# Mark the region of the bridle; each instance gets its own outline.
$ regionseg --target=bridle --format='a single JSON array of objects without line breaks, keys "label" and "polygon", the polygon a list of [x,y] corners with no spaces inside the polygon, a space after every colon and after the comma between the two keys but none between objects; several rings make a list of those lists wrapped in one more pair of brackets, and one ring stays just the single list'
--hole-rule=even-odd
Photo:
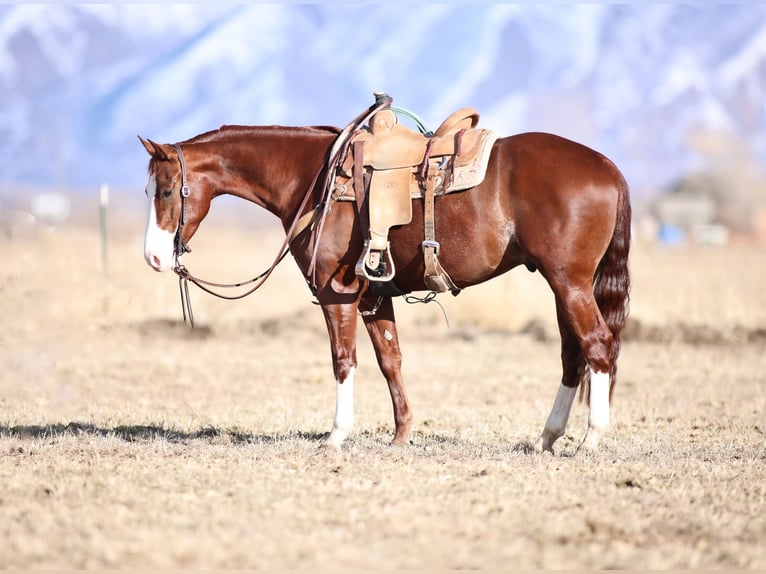
[{"label": "bridle", "polygon": [[[173,271],[179,278],[179,289],[184,321],[195,327],[188,286],[189,280],[204,291],[219,298],[230,300],[236,300],[246,297],[262,286],[279,263],[286,257],[295,227],[307,203],[316,180],[310,185],[298,210],[294,221],[275,259],[269,268],[254,278],[242,282],[226,284],[207,281],[192,275],[179,259],[184,254],[192,250],[183,240],[183,227],[186,222],[186,201],[191,195],[191,189],[188,183],[185,158],[181,145],[176,142],[173,146],[177,153],[181,168],[182,181],[180,194],[181,198],[181,212],[175,237],[176,262]],[[226,295],[213,291],[211,287],[228,289],[241,287],[254,284],[248,291],[237,295]]]},{"label": "bridle", "polygon": [[[181,147],[177,142],[173,146],[177,153],[181,167],[182,179],[182,184],[180,193],[181,199],[181,211],[174,241],[175,245],[176,257],[179,258],[184,254],[192,251],[184,241],[182,230],[186,220],[186,201],[190,196],[191,191],[189,185],[188,186],[185,158]],[[177,258],[176,268],[180,265]]]},{"label": "bridle", "polygon": [[[317,248],[323,229],[325,219],[329,211],[336,172],[346,155],[351,142],[359,127],[381,108],[390,106],[392,99],[386,94],[376,94],[375,103],[359,115],[340,132],[329,152],[326,160],[316,173],[306,192],[290,226],[283,243],[270,267],[259,275],[246,281],[228,284],[216,283],[201,279],[192,275],[180,260],[181,256],[191,250],[183,239],[183,227],[186,222],[186,203],[191,194],[191,189],[188,183],[185,157],[181,144],[177,143],[172,144],[177,153],[180,164],[182,180],[180,193],[181,199],[181,211],[174,241],[176,256],[174,272],[179,278],[179,289],[184,320],[194,327],[194,321],[187,282],[191,282],[204,291],[221,299],[234,300],[243,298],[251,294],[263,285],[276,267],[289,253],[291,242],[302,230],[311,225],[313,232],[313,251],[309,267],[307,281],[312,292],[316,297],[316,266]],[[321,201],[308,213],[302,216],[320,176],[324,170],[325,174]],[[250,284],[254,285],[242,294],[229,296],[213,291],[210,287],[227,289],[242,287]]]}]

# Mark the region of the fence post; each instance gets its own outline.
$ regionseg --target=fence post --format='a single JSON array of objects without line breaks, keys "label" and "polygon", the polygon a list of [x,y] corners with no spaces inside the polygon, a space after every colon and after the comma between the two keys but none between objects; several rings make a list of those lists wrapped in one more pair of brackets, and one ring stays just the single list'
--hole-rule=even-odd
[{"label": "fence post", "polygon": [[101,237],[102,259],[102,268],[105,273],[107,272],[108,264],[108,215],[109,193],[109,188],[107,184],[102,184],[100,188],[100,223]]}]

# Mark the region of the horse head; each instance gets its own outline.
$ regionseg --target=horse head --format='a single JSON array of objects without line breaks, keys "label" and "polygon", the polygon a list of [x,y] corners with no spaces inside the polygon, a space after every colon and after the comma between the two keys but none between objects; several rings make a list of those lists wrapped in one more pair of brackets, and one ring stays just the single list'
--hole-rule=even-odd
[{"label": "horse head", "polygon": [[[211,195],[206,188],[205,178],[195,178],[191,172],[185,173],[189,164],[179,145],[159,144],[139,136],[139,139],[151,157],[148,168],[149,178],[145,191],[148,199],[148,214],[144,247],[144,256],[147,263],[156,271],[163,271],[174,268],[178,264],[183,253],[190,250],[186,245],[194,234],[210,207]],[[193,191],[188,179],[189,175],[194,181]]]}]

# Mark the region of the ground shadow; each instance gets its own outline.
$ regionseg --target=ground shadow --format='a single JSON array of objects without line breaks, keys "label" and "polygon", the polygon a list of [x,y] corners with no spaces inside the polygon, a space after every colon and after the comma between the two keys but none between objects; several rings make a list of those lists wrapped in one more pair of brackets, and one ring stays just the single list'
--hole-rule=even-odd
[{"label": "ground shadow", "polygon": [[285,433],[252,433],[215,427],[205,427],[191,431],[183,431],[158,425],[119,425],[112,428],[101,427],[90,423],[70,422],[63,424],[0,426],[0,437],[6,438],[10,437],[22,439],[46,439],[86,435],[117,438],[129,442],[164,440],[169,442],[182,443],[194,440],[211,440],[223,437],[236,444],[263,443],[277,443],[296,439],[321,442],[328,437],[330,433],[306,432],[298,430]]},{"label": "ground shadow", "polygon": [[135,329],[142,337],[158,337],[171,339],[192,340],[205,340],[211,338],[214,334],[212,327],[198,324],[193,327],[184,320],[160,319],[148,319],[132,324],[131,328]]},{"label": "ground shadow", "polygon": [[[184,444],[198,440],[212,442],[224,441],[228,444],[241,445],[253,444],[260,445],[276,445],[297,440],[324,445],[330,433],[295,430],[281,433],[252,433],[237,429],[208,426],[189,431],[185,431],[160,425],[119,425],[109,428],[87,423],[73,421],[68,423],[14,425],[16,426],[0,425],[0,439],[15,438],[22,440],[53,440],[60,438],[89,436],[114,438],[127,442],[140,442],[165,441],[178,444]],[[528,440],[512,442],[473,443],[451,435],[415,432],[407,444],[395,446],[390,443],[388,433],[384,431],[362,431],[347,438],[347,448],[376,448],[370,443],[380,443],[399,451],[404,446],[415,450],[434,448],[438,450],[454,448],[464,452],[487,449],[526,455],[537,455],[533,443]],[[562,449],[555,454],[566,458],[574,455],[567,450]]]}]

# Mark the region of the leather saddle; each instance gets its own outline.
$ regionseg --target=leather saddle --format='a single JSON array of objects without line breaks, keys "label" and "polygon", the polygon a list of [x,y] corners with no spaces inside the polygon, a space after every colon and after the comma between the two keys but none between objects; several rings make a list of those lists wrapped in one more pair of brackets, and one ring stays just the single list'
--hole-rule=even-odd
[{"label": "leather saddle", "polygon": [[[433,210],[434,196],[464,190],[483,182],[492,147],[498,136],[494,131],[476,128],[480,116],[473,108],[461,108],[446,118],[434,133],[421,133],[403,126],[392,109],[383,109],[375,113],[353,138],[350,150],[336,176],[335,200],[356,201],[364,233],[368,233],[362,254],[356,266],[356,274],[368,280],[384,282],[392,280],[396,273],[387,236],[391,227],[411,223],[413,199],[424,198],[425,237],[423,247],[426,266],[425,283],[433,291],[459,291],[438,262],[439,245],[435,237]],[[347,194],[350,185],[353,189],[354,195]]]}]

